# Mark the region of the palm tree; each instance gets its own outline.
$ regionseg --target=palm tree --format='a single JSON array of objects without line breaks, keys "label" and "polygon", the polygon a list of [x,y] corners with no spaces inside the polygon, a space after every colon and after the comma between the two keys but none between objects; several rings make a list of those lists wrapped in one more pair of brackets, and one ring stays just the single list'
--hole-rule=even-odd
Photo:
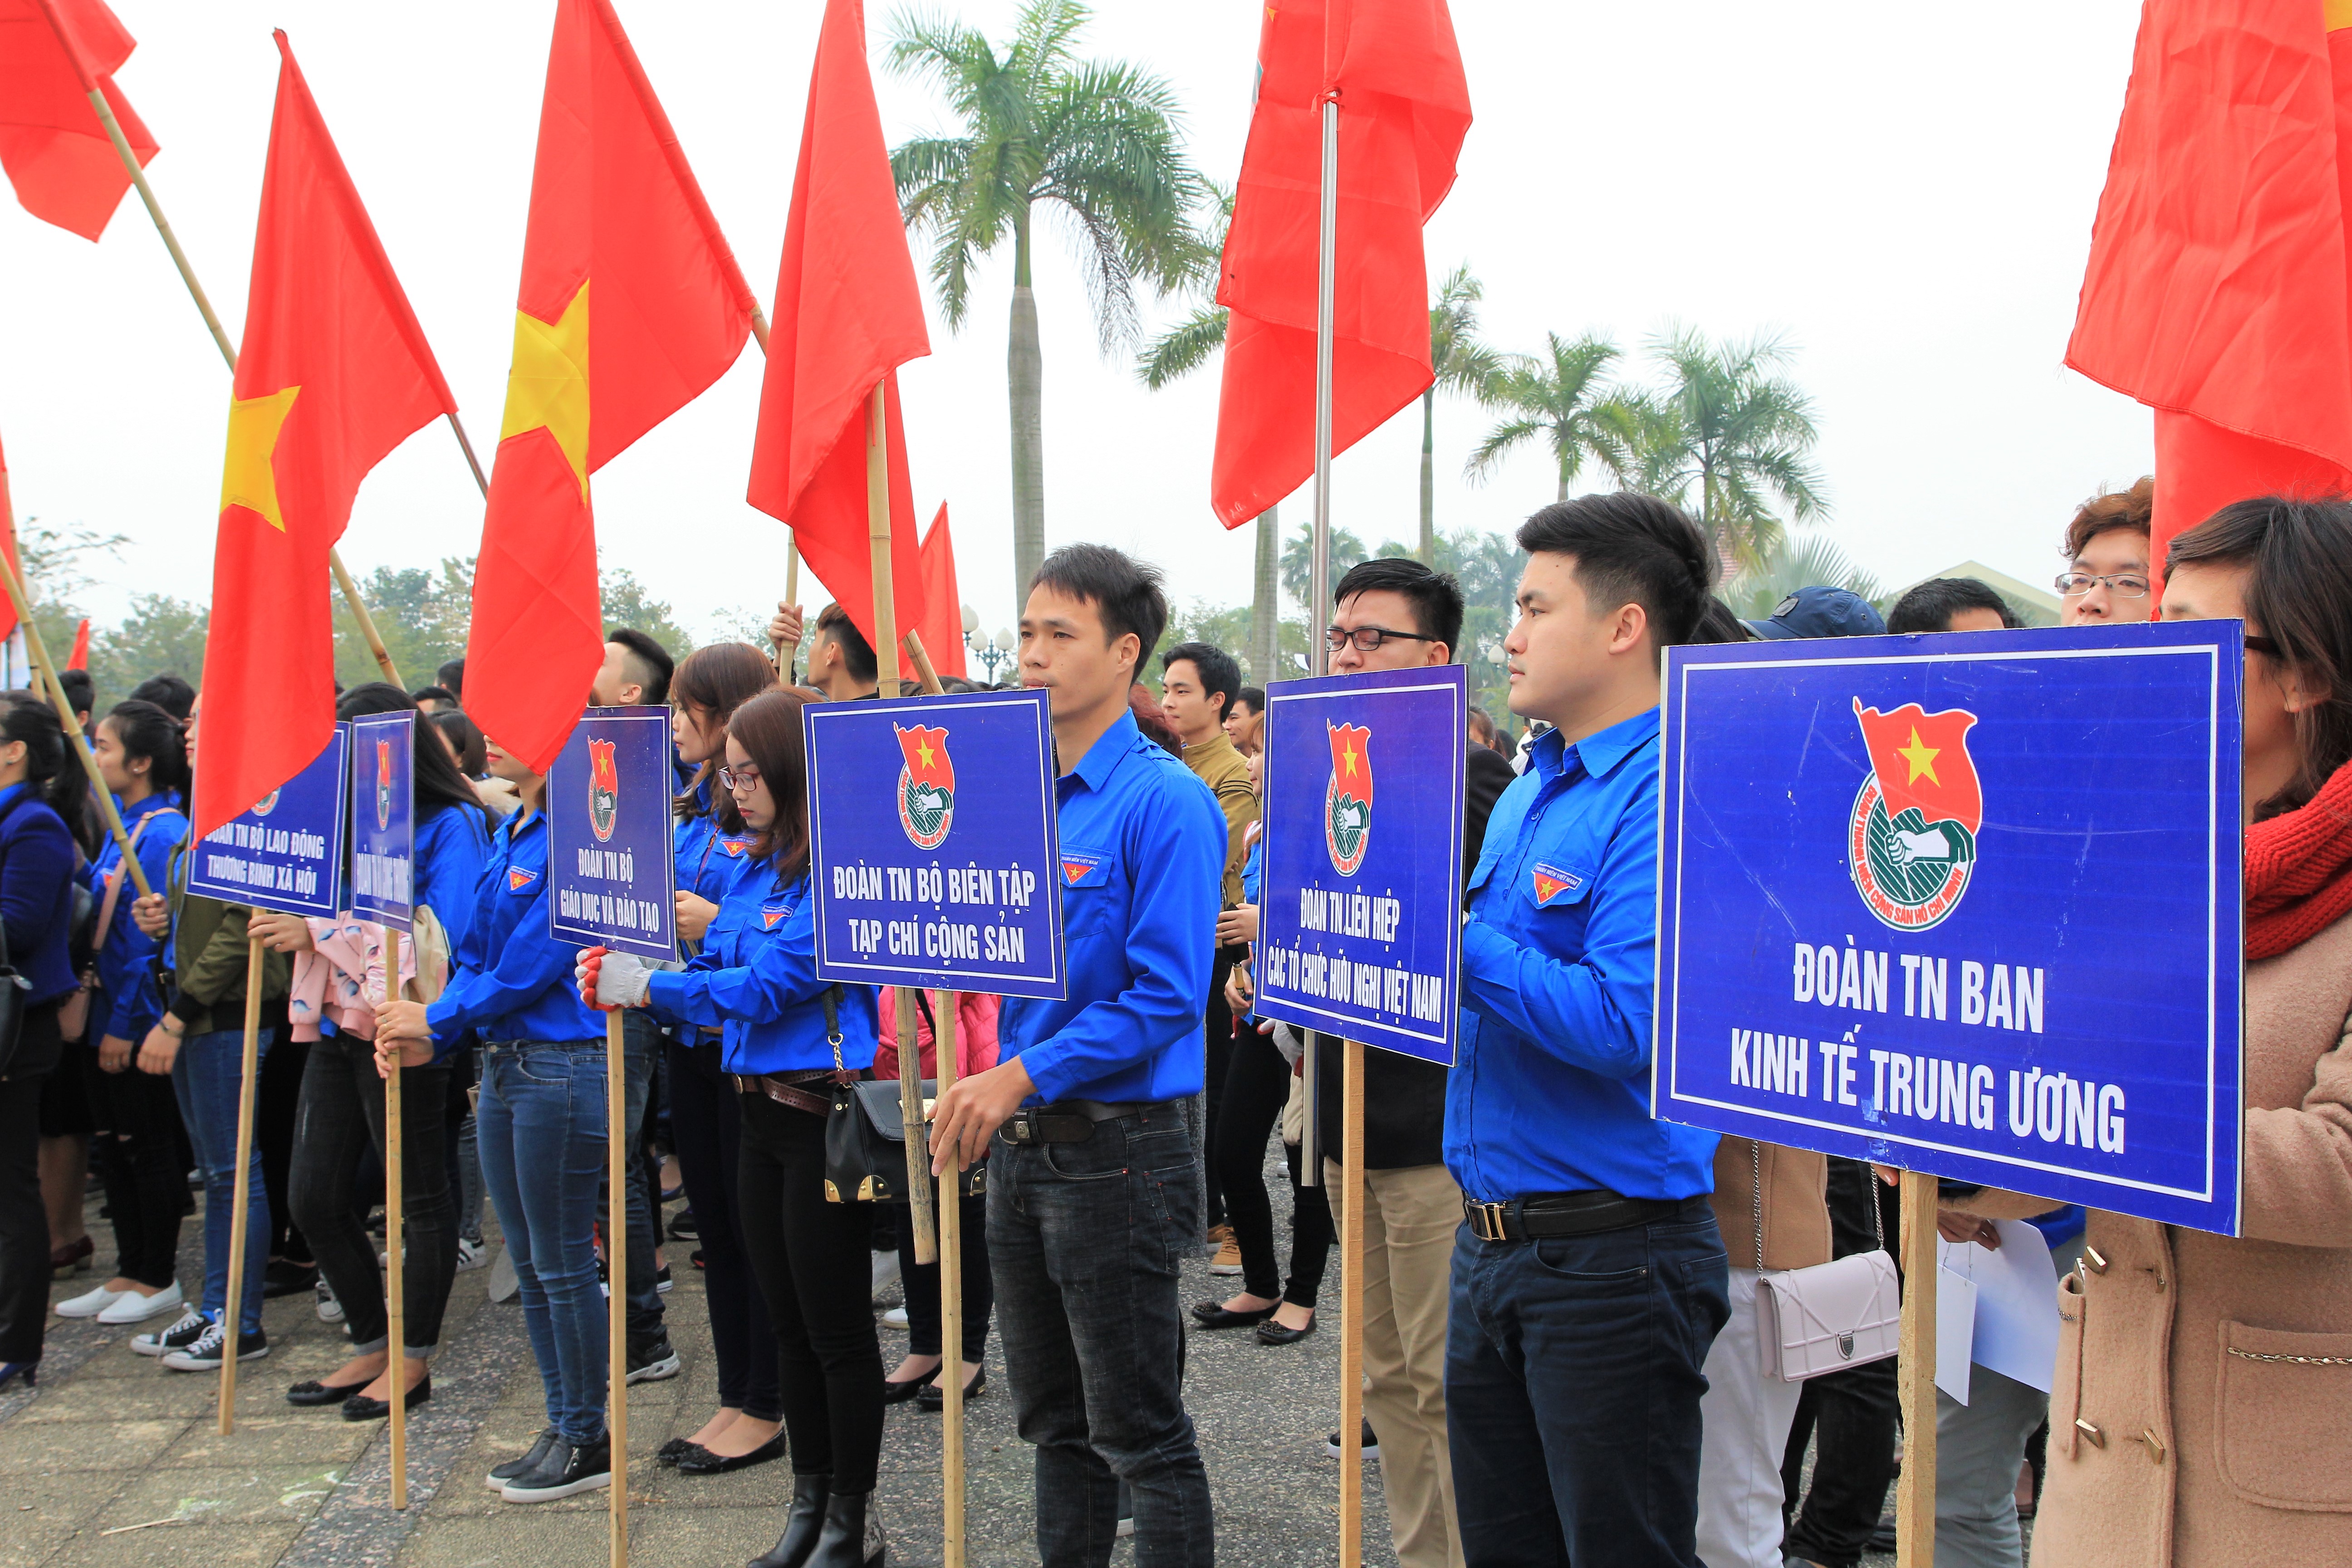
[{"label": "palm tree", "polygon": [[1420,479],[1420,529],[1417,558],[1425,565],[1434,566],[1436,548],[1433,511],[1433,405],[1440,389],[1484,398],[1504,370],[1504,356],[1476,340],[1477,307],[1484,290],[1464,262],[1444,279],[1430,312],[1432,362],[1435,378],[1421,397],[1423,421]]},{"label": "palm tree", "polygon": [[1010,237],[1014,252],[1008,354],[1016,604],[1045,552],[1041,352],[1032,279],[1033,218],[1038,203],[1056,204],[1073,220],[1104,353],[1138,332],[1137,282],[1162,291],[1186,285],[1208,262],[1190,219],[1205,189],[1182,149],[1174,92],[1163,78],[1125,62],[1076,60],[1072,46],[1091,13],[1077,0],[1026,0],[1010,47],[1001,51],[978,31],[945,17],[901,16],[893,21],[892,69],[940,87],[961,122],[959,135],[918,137],[893,151],[892,163],[905,222],[936,238],[929,269],[950,329],[960,329],[969,310],[971,265]]},{"label": "palm tree", "polygon": [[1630,438],[1622,473],[1634,484],[1689,508],[1727,563],[1760,563],[1782,537],[1784,524],[1772,508],[1776,500],[1794,523],[1811,522],[1827,516],[1820,473],[1810,459],[1817,438],[1810,398],[1791,381],[1776,374],[1792,356],[1780,339],[1761,336],[1714,344],[1695,330],[1671,326],[1652,341],[1651,351],[1669,369],[1669,385],[1644,402],[1627,424]]},{"label": "palm tree", "polygon": [[1760,560],[1744,569],[1722,587],[1719,595],[1734,614],[1745,619],[1768,619],[1780,602],[1800,588],[1815,584],[1843,588],[1866,600],[1877,601],[1885,591],[1876,577],[1856,565],[1836,544],[1821,536],[1794,542],[1784,535],[1776,541]]},{"label": "palm tree", "polygon": [[1558,500],[1566,500],[1570,484],[1590,459],[1616,473],[1622,463],[1628,413],[1623,398],[1608,391],[1603,375],[1622,354],[1616,344],[1592,332],[1570,342],[1549,331],[1547,356],[1510,356],[1486,390],[1486,402],[1511,412],[1486,436],[1465,467],[1474,480],[1487,479],[1511,451],[1539,439],[1549,448],[1558,468]]},{"label": "palm tree", "polygon": [[1335,588],[1347,573],[1368,559],[1369,553],[1361,539],[1350,530],[1335,524],[1330,531],[1328,544],[1328,577],[1318,594],[1312,584],[1313,530],[1309,522],[1280,552],[1280,576],[1284,589],[1305,607],[1310,645],[1322,632],[1314,624],[1327,614]]}]

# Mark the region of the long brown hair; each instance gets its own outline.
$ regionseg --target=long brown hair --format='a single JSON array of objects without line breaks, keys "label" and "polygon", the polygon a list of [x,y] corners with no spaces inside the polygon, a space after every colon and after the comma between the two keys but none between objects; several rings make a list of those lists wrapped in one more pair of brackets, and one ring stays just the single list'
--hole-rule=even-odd
[{"label": "long brown hair", "polygon": [[770,860],[780,876],[789,881],[806,869],[810,847],[802,712],[806,701],[794,690],[771,690],[751,699],[736,709],[728,725],[728,737],[740,746],[767,785],[776,809],[775,820],[758,840],[754,852]]},{"label": "long brown hair", "polygon": [[[670,700],[724,725],[743,703],[776,686],[776,671],[767,657],[747,643],[721,643],[697,649],[677,667],[670,680]],[[674,814],[681,821],[711,815],[724,832],[740,832],[743,825],[729,793],[716,787],[717,764],[723,760],[723,734],[720,752],[705,760],[686,789],[674,799]]]},{"label": "long brown hair", "polygon": [[2341,499],[2299,500],[2270,495],[2231,503],[2170,542],[2165,572],[2190,563],[2243,565],[2251,569],[2243,592],[2244,616],[2252,631],[2275,642],[2282,668],[2317,699],[2293,717],[2301,754],[2297,774],[2276,796],[2255,805],[2254,819],[2263,820],[2305,805],[2336,772],[2352,759],[2352,503]]}]

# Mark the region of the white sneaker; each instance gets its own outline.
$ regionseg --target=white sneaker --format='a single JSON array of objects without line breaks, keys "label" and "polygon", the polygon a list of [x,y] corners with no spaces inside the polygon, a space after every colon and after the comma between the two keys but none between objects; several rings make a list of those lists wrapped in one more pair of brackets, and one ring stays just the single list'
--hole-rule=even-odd
[{"label": "white sneaker", "polygon": [[895,1249],[888,1252],[877,1252],[873,1255],[871,1294],[877,1298],[900,1279],[900,1264],[898,1256]]},{"label": "white sneaker", "polygon": [[904,1331],[908,1328],[908,1315],[904,1306],[888,1309],[883,1315],[881,1321],[884,1326],[893,1329]]},{"label": "white sneaker", "polygon": [[[111,1325],[136,1323],[183,1308],[184,1297],[180,1285],[176,1281],[151,1296],[143,1296],[135,1290],[125,1292],[95,1314],[100,1322]],[[61,1312],[76,1303],[68,1303],[60,1307]]]},{"label": "white sneaker", "polygon": [[84,1294],[58,1303],[55,1310],[59,1316],[70,1319],[83,1319],[96,1317],[122,1298],[137,1292],[112,1290],[101,1284]]},{"label": "white sneaker", "polygon": [[317,1317],[322,1321],[330,1323],[342,1323],[345,1318],[344,1310],[333,1289],[322,1275],[314,1284]]},{"label": "white sneaker", "polygon": [[485,1243],[461,1237],[458,1246],[457,1258],[457,1272],[465,1272],[485,1266],[490,1260],[490,1253]]}]

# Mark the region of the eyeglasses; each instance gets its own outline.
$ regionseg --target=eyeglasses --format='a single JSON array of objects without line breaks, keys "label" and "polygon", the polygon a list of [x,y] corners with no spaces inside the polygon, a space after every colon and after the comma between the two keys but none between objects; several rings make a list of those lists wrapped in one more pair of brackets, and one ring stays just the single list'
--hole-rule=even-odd
[{"label": "eyeglasses", "polygon": [[1334,626],[1326,629],[1327,649],[1336,653],[1351,644],[1360,651],[1375,652],[1386,639],[1399,639],[1432,642],[1440,640],[1425,635],[1406,633],[1376,626],[1365,626],[1346,630]]},{"label": "eyeglasses", "polygon": [[757,785],[761,781],[761,774],[756,767],[747,765],[740,768],[723,766],[719,769],[718,777],[723,787],[731,792],[748,790]]},{"label": "eyeglasses", "polygon": [[2147,597],[2150,584],[2146,576],[2135,574],[2102,575],[2075,572],[2059,574],[2053,584],[2063,597],[2081,596],[2104,584],[2116,598],[2136,599]]},{"label": "eyeglasses", "polygon": [[2281,646],[2273,639],[2264,636],[2249,634],[2243,637],[2243,647],[2247,651],[2263,654],[2274,658],[2282,657]]}]

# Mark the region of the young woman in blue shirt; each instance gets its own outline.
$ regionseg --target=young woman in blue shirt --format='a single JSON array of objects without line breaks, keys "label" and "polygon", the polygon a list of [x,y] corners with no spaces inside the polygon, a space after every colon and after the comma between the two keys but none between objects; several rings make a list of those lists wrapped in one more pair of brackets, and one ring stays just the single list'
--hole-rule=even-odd
[{"label": "young woman in blue shirt", "polygon": [[883,1559],[882,1528],[872,1504],[883,1424],[882,1368],[870,1303],[871,1209],[860,1203],[828,1203],[824,1190],[826,1114],[831,1082],[870,1067],[877,1046],[877,995],[870,986],[834,986],[816,978],[801,696],[776,690],[746,701],[729,722],[721,782],[756,839],[757,864],[736,881],[704,934],[702,951],[680,972],[653,971],[645,961],[591,948],[580,953],[580,983],[600,1007],[647,1006],[667,1023],[721,1029],[721,1061],[740,1094],[740,1151],[737,1179],[746,1247],[776,1334],[785,1431],[795,1472],[794,1497],[782,1538],[754,1568],[868,1568]]}]

